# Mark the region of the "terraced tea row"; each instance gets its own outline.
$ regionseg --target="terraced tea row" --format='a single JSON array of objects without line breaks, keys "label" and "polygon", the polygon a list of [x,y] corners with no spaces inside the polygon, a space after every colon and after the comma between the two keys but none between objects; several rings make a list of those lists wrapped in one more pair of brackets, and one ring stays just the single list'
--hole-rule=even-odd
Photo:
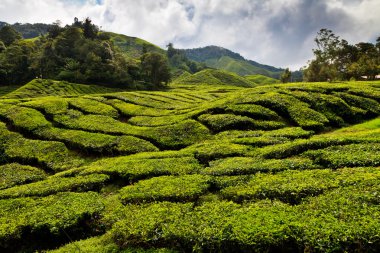
[{"label": "terraced tea row", "polygon": [[[380,88],[378,84],[349,83],[333,84],[320,83],[265,86],[253,88],[201,87],[174,85],[167,91],[120,92],[72,97],[53,97],[0,100],[0,197],[3,208],[0,212],[0,249],[4,251],[33,251],[42,249],[51,250],[61,247],[51,252],[204,252],[319,251],[354,250],[375,251],[380,246],[378,221],[380,214],[378,195],[380,180]],[[25,238],[31,238],[36,243],[24,243]],[[13,213],[9,210],[16,207],[18,211]]]}]

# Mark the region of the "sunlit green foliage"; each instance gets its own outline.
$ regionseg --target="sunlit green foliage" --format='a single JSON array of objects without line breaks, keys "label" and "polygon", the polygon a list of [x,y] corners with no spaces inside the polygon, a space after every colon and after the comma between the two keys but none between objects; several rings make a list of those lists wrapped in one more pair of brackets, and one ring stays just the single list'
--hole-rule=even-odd
[{"label": "sunlit green foliage", "polygon": [[30,246],[38,249],[42,245],[35,245],[33,241],[25,241],[23,236],[34,236],[41,239],[41,234],[49,235],[49,238],[45,236],[45,241],[51,237],[51,240],[57,239],[62,240],[61,238],[66,237],[65,233],[77,230],[80,234],[80,231],[85,231],[86,227],[81,224],[86,221],[90,222],[91,218],[99,214],[103,208],[103,204],[99,199],[99,195],[92,192],[86,193],[61,193],[43,198],[18,198],[14,199],[0,200],[1,207],[0,214],[0,248],[7,249],[14,251]]},{"label": "sunlit green foliage", "polygon": [[45,196],[53,194],[60,192],[73,191],[80,191],[78,192],[86,191],[97,190],[110,178],[106,175],[98,174],[92,175],[61,178],[63,177],[56,177],[48,178],[42,181],[16,186],[0,191],[0,199],[5,198],[30,197],[28,196]]},{"label": "sunlit green foliage", "polygon": [[[294,252],[375,251],[380,247],[379,232],[379,154],[380,122],[379,117],[380,87],[378,83],[349,82],[351,83],[275,84],[250,88],[233,86],[172,84],[166,91],[143,91],[90,94],[73,97],[56,96],[18,99],[0,99],[0,205],[0,252],[31,252],[45,250],[60,252],[264,252]],[[56,207],[45,199],[58,203]]]},{"label": "sunlit green foliage", "polygon": [[240,202],[249,199],[278,199],[291,204],[299,203],[304,198],[308,196],[316,196],[330,189],[357,184],[357,183],[376,180],[379,180],[380,174],[380,169],[363,168],[363,169],[356,168],[354,169],[340,169],[336,171],[332,171],[327,169],[298,171],[291,170],[278,173],[274,175],[257,174],[246,184],[228,187],[222,190],[222,194],[225,198]]},{"label": "sunlit green foliage", "polygon": [[209,186],[210,177],[199,175],[185,175],[183,176],[162,176],[140,181],[130,186],[126,186],[120,190],[121,198],[124,203],[132,202],[135,203],[139,203],[157,201],[193,201],[200,197],[204,193],[206,192]]},{"label": "sunlit green foliage", "polygon": [[63,81],[57,81],[41,79],[37,79],[30,82],[16,90],[5,95],[6,98],[27,98],[32,97],[55,96],[68,96],[90,94],[114,92],[120,91],[118,89],[105,87],[101,86],[93,85],[86,85],[70,83]]},{"label": "sunlit green foliage", "polygon": [[116,158],[109,158],[100,160],[82,168],[81,175],[99,173],[117,176],[129,180],[135,180],[142,178],[164,175],[181,175],[198,173],[200,171],[201,167],[197,160],[191,157],[167,158],[135,159],[127,157],[120,157]]},{"label": "sunlit green foliage", "polygon": [[256,157],[232,157],[230,158],[222,159],[214,161],[210,163],[210,167],[201,172],[204,173],[214,175],[231,175],[252,174],[260,172],[266,172],[273,173],[282,171],[287,170],[302,170],[319,168],[319,166],[313,164],[312,160],[305,158],[298,158],[276,159],[269,159],[263,160]]},{"label": "sunlit green foliage", "polygon": [[11,164],[0,165],[0,190],[8,188],[13,186],[32,182],[42,180],[46,178],[46,173],[40,169],[30,166],[23,165],[15,163],[9,163]]}]

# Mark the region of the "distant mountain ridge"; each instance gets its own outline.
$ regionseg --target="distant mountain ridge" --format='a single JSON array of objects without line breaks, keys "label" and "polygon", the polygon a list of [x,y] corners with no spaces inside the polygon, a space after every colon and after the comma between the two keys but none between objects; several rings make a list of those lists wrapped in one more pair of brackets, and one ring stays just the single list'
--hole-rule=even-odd
[{"label": "distant mountain ridge", "polygon": [[206,46],[206,47],[190,49],[181,49],[189,59],[205,63],[209,67],[231,71],[243,76],[246,75],[260,74],[271,77],[275,78],[279,78],[284,69],[271,66],[263,64],[250,60],[245,59],[244,57],[239,54],[225,48],[217,46]]}]

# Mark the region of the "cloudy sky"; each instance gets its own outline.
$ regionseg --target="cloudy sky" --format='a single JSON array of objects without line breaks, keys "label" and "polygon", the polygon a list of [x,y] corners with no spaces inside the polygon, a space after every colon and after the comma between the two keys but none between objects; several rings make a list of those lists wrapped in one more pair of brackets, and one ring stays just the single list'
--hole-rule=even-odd
[{"label": "cloudy sky", "polygon": [[173,42],[176,48],[192,48],[210,45],[218,45],[239,53],[246,58],[278,67],[289,67],[294,70],[304,66],[308,60],[312,58],[312,50],[315,46],[313,40],[320,28],[328,28],[351,43],[362,41],[374,42],[380,34],[380,0],[375,0],[0,0],[0,21],[11,23],[17,22],[26,23],[51,23],[57,20],[61,20],[63,24],[72,23],[74,17],[81,19],[89,16],[94,23],[106,30],[142,38],[163,47],[169,42]]}]

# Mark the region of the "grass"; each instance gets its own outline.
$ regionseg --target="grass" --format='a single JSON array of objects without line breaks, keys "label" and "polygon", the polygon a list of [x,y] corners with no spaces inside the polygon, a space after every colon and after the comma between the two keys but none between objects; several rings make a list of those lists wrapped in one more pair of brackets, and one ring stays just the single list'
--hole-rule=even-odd
[{"label": "grass", "polygon": [[[379,198],[380,82],[316,83],[299,83],[260,85],[247,85],[246,79],[221,71],[207,70],[196,75],[184,74],[162,91],[122,91],[89,85],[85,86],[45,80],[36,80],[0,98],[0,252],[7,252],[244,252],[353,252],[376,252],[380,246],[379,233],[380,203]],[[120,43],[129,43],[129,38],[120,38]],[[134,40],[139,45],[144,42]]]}]

